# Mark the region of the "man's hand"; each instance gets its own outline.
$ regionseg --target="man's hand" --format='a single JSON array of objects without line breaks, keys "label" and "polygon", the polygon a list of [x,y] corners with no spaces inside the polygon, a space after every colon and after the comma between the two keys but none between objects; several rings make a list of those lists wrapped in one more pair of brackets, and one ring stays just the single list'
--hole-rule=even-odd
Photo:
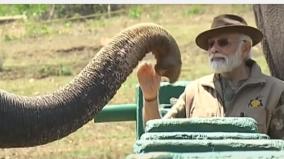
[{"label": "man's hand", "polygon": [[161,76],[158,75],[155,71],[154,66],[150,63],[142,62],[138,67],[137,75],[138,79],[138,81],[142,90],[144,98],[147,99],[154,99],[156,96],[157,98],[157,93],[159,89],[160,86]]}]

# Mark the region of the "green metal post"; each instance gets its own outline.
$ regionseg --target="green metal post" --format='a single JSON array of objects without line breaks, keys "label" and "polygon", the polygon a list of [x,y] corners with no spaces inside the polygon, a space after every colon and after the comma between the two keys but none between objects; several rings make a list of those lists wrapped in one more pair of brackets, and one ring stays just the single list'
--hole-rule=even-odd
[{"label": "green metal post", "polygon": [[[170,102],[170,98],[173,97],[178,98],[180,95],[184,90],[189,81],[177,81],[177,82],[173,84],[169,84],[168,82],[162,82],[160,86],[159,98],[160,106],[164,105],[165,104],[169,104]],[[137,86],[136,93],[137,112],[136,133],[136,139],[138,140],[144,132],[143,119],[142,115],[143,101],[143,95],[141,90],[139,86]]]},{"label": "green metal post", "polygon": [[141,88],[138,85],[136,88],[136,100],[137,106],[137,110],[136,114],[137,112],[136,128],[136,139],[138,140],[140,137],[144,132],[143,119],[142,115],[143,101],[143,96]]},{"label": "green metal post", "polygon": [[135,121],[136,119],[136,104],[123,104],[119,105],[109,105],[105,106],[101,112],[95,116],[94,121],[95,122],[107,122],[124,121]]}]

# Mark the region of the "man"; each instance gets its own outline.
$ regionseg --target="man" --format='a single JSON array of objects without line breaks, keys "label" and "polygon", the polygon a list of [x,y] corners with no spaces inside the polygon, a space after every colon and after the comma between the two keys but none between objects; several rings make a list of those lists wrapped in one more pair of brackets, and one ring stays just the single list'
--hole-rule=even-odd
[{"label": "man", "polygon": [[[276,78],[264,75],[261,71],[257,63],[250,58],[250,54],[251,48],[262,40],[262,34],[258,29],[248,26],[245,20],[239,16],[228,14],[215,17],[210,29],[199,34],[196,39],[196,44],[202,49],[206,50],[208,53],[210,67],[214,70],[214,74],[203,77],[192,82],[187,86],[184,92],[179,98],[177,102],[163,118],[216,117],[253,117],[258,123],[258,127],[261,133],[265,133],[269,135],[273,138],[284,138],[284,83]],[[144,99],[143,117],[145,122],[152,119],[161,118],[158,109],[158,103],[157,99],[160,81],[161,77],[155,72],[151,64],[145,63],[139,66],[137,74],[140,85],[143,93]]]}]

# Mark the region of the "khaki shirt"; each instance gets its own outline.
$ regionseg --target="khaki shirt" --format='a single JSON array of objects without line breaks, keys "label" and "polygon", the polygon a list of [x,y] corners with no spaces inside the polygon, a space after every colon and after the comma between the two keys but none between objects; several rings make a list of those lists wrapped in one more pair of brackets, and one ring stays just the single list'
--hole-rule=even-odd
[{"label": "khaki shirt", "polygon": [[220,78],[218,74],[214,74],[206,76],[189,83],[184,92],[179,98],[177,102],[166,115],[165,118],[192,117],[224,117],[228,116],[233,117],[253,117],[258,123],[259,132],[268,134],[272,138],[284,138],[284,82],[276,78],[269,76],[263,74],[259,66],[254,61],[250,60],[251,71],[248,79],[242,83],[242,84],[236,91],[230,103],[231,104],[224,109],[222,89],[220,82]]}]

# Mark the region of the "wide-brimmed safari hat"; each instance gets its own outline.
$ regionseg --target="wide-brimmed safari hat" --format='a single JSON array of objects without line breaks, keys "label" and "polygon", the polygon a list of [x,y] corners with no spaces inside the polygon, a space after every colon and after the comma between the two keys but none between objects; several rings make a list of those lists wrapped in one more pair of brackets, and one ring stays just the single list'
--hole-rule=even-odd
[{"label": "wide-brimmed safari hat", "polygon": [[241,17],[236,15],[230,14],[224,14],[216,17],[214,19],[210,29],[199,34],[196,38],[196,44],[201,48],[205,50],[208,50],[208,39],[220,34],[225,33],[241,33],[249,36],[252,40],[252,44],[253,46],[260,42],[262,39],[263,35],[261,31],[256,28],[247,25],[247,22]]}]

